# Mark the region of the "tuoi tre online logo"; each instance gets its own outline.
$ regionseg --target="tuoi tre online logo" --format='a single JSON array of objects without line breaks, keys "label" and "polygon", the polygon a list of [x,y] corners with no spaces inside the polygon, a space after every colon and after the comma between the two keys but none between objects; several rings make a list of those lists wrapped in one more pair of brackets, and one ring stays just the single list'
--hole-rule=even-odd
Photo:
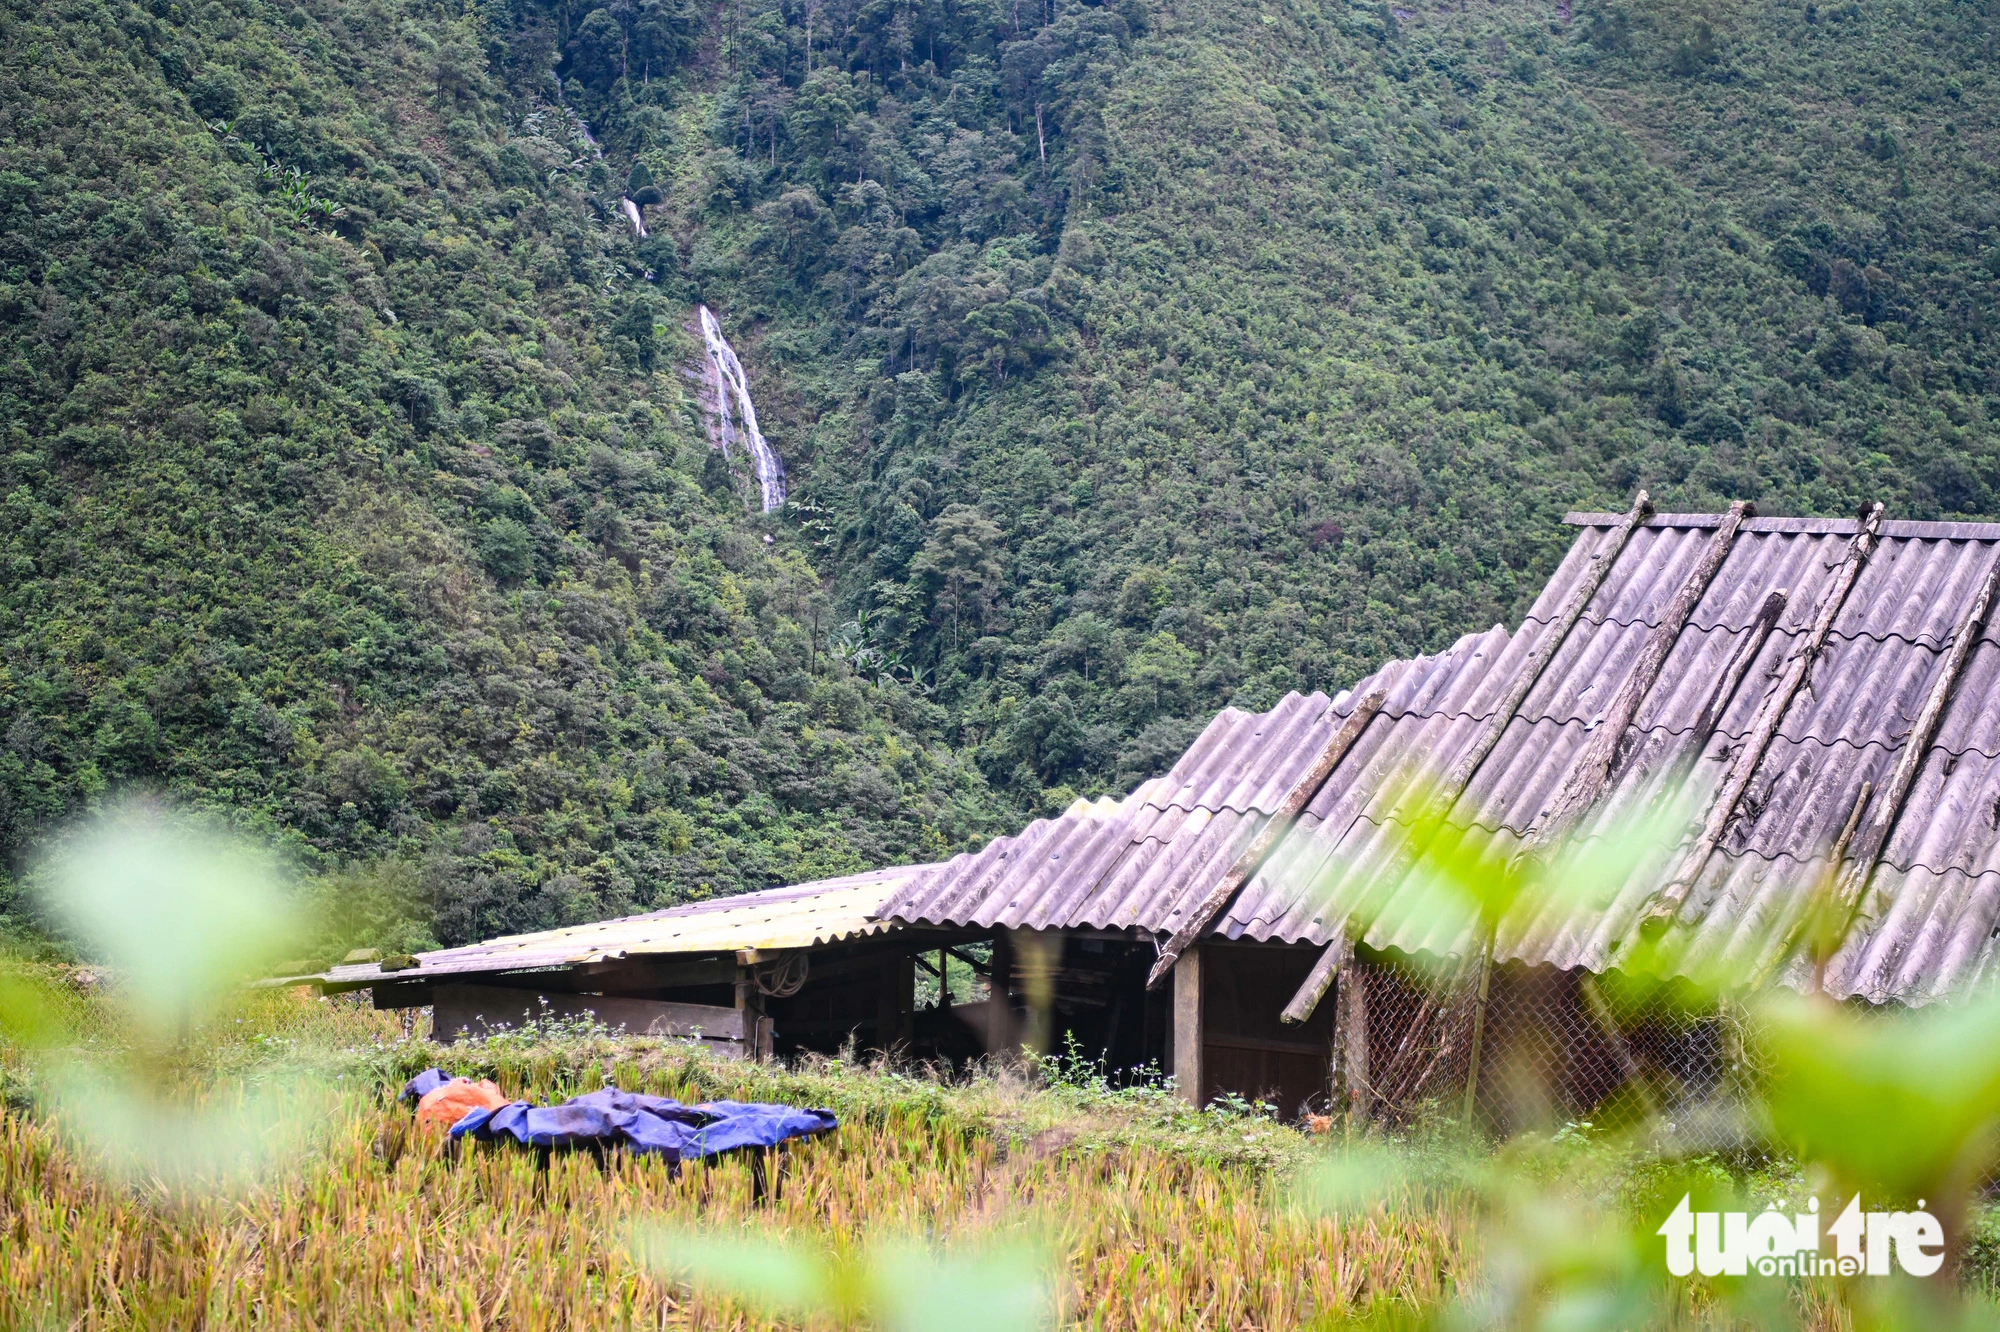
[{"label": "tuoi tre online logo", "polygon": [[1925,1277],[1936,1273],[1943,1263],[1944,1237],[1941,1223],[1918,1202],[1918,1210],[1907,1212],[1865,1212],[1857,1192],[1824,1233],[1835,1243],[1832,1255],[1823,1254],[1818,1198],[1811,1198],[1806,1213],[1786,1214],[1774,1203],[1755,1217],[1742,1212],[1692,1212],[1687,1194],[1655,1233],[1665,1239],[1667,1269],[1673,1276],[1743,1276],[1752,1271],[1764,1276],[1889,1276],[1892,1261],[1911,1276]]}]

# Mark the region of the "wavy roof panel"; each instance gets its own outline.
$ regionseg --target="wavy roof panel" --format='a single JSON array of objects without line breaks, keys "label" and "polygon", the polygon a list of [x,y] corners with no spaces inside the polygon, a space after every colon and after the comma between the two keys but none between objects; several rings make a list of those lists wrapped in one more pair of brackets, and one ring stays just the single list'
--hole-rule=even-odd
[{"label": "wavy roof panel", "polygon": [[493,939],[478,944],[417,954],[414,967],[385,971],[374,962],[336,967],[313,979],[330,989],[360,988],[387,981],[399,982],[555,968],[629,957],[709,954],[802,948],[878,933],[892,927],[876,913],[886,894],[931,866],[905,866],[727,897],[644,914]]},{"label": "wavy roof panel", "polygon": [[1031,928],[1139,928],[1170,931],[1261,830],[1337,731],[1352,705],[1349,694],[1336,701],[1317,694],[1289,696],[1266,714],[1221,711],[1168,773],[1143,784],[1122,800],[1077,801],[1059,817],[1033,822],[1017,836],[996,839],[977,852],[961,854],[907,883],[881,906],[881,916],[908,922]]},{"label": "wavy roof panel", "polygon": [[[1449,810],[1467,849],[1505,865],[1536,829],[1714,538],[1721,515],[1657,515],[1636,528],[1559,644],[1562,608],[1615,543],[1622,514],[1577,514],[1578,537],[1517,630],[1469,634],[1439,654],[1391,664],[1336,698],[1292,695],[1267,714],[1221,713],[1172,771],[1111,806],[1080,807],[910,880],[882,908],[897,920],[1030,926],[1126,926],[1168,934],[1217,886],[1365,691],[1386,688],[1386,702],[1212,925],[1225,937],[1326,943],[1342,929],[1375,946],[1454,955],[1474,946],[1474,919],[1456,897],[1427,882],[1410,838],[1451,764],[1500,731]],[[1757,752],[1744,793],[1678,913],[1688,964],[1743,978],[1798,974],[1796,938],[1810,898],[1835,870],[1829,858],[1850,818],[1875,819],[1919,713],[1941,681],[1960,622],[1997,573],[2000,524],[1886,522],[1769,742]],[[1630,818],[1672,812],[1665,839],[1588,898],[1520,902],[1495,937],[1501,957],[1594,969],[1616,965],[1753,733],[1754,721],[1833,591],[1859,524],[1851,520],[1748,518],[1650,681],[1571,849],[1610,851]],[[1827,984],[1844,994],[1923,1003],[1987,967],[2000,910],[2000,629],[1989,616],[1951,688],[1948,706],[1896,817],[1845,948],[1828,964]],[[1737,677],[1729,669],[1750,644],[1759,610],[1774,590],[1788,595],[1784,612]],[[1496,711],[1545,655],[1518,708],[1504,719]]]}]

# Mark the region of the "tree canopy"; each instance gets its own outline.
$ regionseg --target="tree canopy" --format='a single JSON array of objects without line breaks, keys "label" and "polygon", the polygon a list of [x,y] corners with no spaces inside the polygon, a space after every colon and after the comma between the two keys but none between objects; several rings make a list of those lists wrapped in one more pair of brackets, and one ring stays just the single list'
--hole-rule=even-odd
[{"label": "tree canopy", "polygon": [[[352,941],[464,939],[958,851],[1037,812],[1162,771],[1218,706],[1260,707],[1519,614],[1567,543],[1565,508],[1621,506],[1643,484],[1663,509],[1754,499],[1769,512],[1844,512],[1868,498],[1910,518],[1990,515],[2000,499],[1992,6],[1594,1],[1547,10],[1195,0],[610,0],[68,0],[0,15],[0,560],[0,852],[17,882],[41,833],[126,784],[225,810],[277,838],[349,913]],[[761,517],[741,464],[710,449],[687,327],[696,300],[721,313],[793,483],[793,504]]]}]

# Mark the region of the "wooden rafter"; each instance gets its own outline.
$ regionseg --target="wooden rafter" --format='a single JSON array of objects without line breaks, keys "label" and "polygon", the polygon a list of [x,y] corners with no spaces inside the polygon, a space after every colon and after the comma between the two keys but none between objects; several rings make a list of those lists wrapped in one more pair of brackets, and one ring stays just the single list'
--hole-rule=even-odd
[{"label": "wooden rafter", "polygon": [[1700,832],[1641,920],[1642,931],[1656,934],[1671,925],[1728,829],[1737,808],[1800,686],[1804,683],[1835,621],[1874,547],[1884,508],[1880,503],[1870,505],[1850,543],[1837,576],[1821,600],[1811,629],[1790,657],[1776,687],[1766,696],[1741,747],[1737,750]]},{"label": "wooden rafter", "polygon": [[1685,579],[1647,639],[1625,681],[1599,718],[1595,732],[1572,764],[1560,788],[1527,836],[1518,858],[1537,856],[1558,842],[1601,796],[1610,778],[1619,747],[1693,613],[1731,551],[1743,522],[1756,512],[1749,503],[1740,500],[1729,507],[1699,563]]},{"label": "wooden rafter", "polygon": [[1863,902],[1865,891],[1910,791],[1926,759],[1952,695],[2000,592],[2000,557],[1979,592],[1958,623],[1951,646],[1907,738],[1896,765],[1867,824],[1853,840],[1852,857],[1842,866],[1835,890],[1835,909],[1848,925]]},{"label": "wooden rafter", "polygon": [[1379,712],[1386,698],[1386,690],[1377,688],[1360,700],[1249,844],[1163,946],[1146,982],[1148,990],[1158,985],[1173,967],[1177,958],[1207,927],[1256,871],[1274,846],[1318,792],[1332,772]]},{"label": "wooden rafter", "polygon": [[[1455,761],[1436,791],[1436,797],[1445,809],[1455,803],[1499,741],[1521,705],[1611,571],[1633,534],[1654,512],[1648,493],[1641,490],[1607,544],[1592,557],[1590,566],[1572,589],[1546,633],[1517,672],[1508,690],[1470,747]],[[1280,1016],[1285,1023],[1306,1022],[1331,983],[1346,952],[1336,944],[1328,946]],[[1388,879],[1392,882],[1406,872],[1422,849],[1406,845],[1400,849]]]}]

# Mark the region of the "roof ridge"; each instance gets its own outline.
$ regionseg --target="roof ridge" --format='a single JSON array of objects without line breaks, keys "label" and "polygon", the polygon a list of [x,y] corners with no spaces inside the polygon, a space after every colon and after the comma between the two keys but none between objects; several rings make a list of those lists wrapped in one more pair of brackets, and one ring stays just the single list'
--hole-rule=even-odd
[{"label": "roof ridge", "polygon": [[[1878,528],[1879,539],[2000,541],[2000,523],[1965,520],[1884,520]],[[1856,519],[1849,517],[1817,516],[1768,516],[1745,519],[1740,530],[1745,533],[1852,536],[1859,526]],[[1720,525],[1723,514],[1706,512],[1674,513],[1655,512],[1642,526],[1649,528],[1712,528]],[[1605,511],[1570,511],[1563,516],[1564,525],[1576,527],[1609,527],[1624,522],[1625,514]]]},{"label": "roof ridge", "polygon": [[[1876,737],[1860,743],[1846,736],[1827,737],[1819,734],[1789,735],[1781,728],[1774,738],[1796,744],[1812,743],[1827,749],[1843,745],[1853,748],[1881,747],[1891,752],[1899,752],[1902,745],[1890,746]],[[1445,712],[1423,712],[1415,709],[1393,712],[1385,708],[1380,715],[1394,722],[1409,720],[1423,722],[1442,718],[1452,722],[1477,722],[1491,719],[1492,713],[1476,714],[1463,711]],[[1513,720],[1525,722],[1531,728],[1547,723],[1560,727],[1591,727],[1593,719],[1579,714],[1563,716],[1545,710],[1532,715],[1517,711]],[[1656,724],[1640,725],[1635,721],[1630,729],[1632,734],[1683,737],[1694,732],[1693,724],[1673,727]],[[1969,743],[1955,750],[1939,740],[1928,747],[1959,757],[1974,753],[1989,759],[2000,759],[2000,752]],[[1744,733],[1743,728],[1727,729],[1718,722],[1710,735],[1739,740]]]}]

